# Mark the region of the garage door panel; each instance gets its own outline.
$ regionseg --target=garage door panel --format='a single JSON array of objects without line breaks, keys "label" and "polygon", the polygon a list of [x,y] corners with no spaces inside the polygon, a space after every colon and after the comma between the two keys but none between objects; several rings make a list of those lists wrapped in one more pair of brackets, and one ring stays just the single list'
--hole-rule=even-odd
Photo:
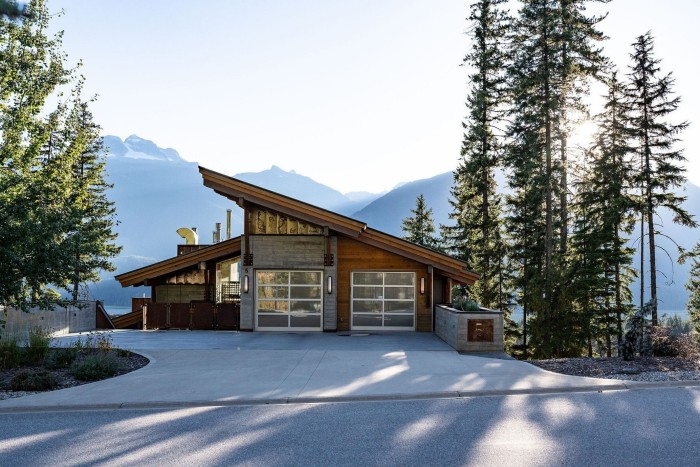
[{"label": "garage door panel", "polygon": [[361,330],[415,330],[415,272],[373,272],[361,271],[352,273],[351,316],[352,314],[351,328]]}]

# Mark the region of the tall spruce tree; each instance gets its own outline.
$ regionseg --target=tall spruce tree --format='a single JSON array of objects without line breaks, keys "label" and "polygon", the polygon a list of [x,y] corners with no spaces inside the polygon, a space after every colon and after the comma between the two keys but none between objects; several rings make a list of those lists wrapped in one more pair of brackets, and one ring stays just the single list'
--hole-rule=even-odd
[{"label": "tall spruce tree", "polygon": [[498,128],[502,118],[505,80],[503,65],[506,59],[506,32],[509,20],[503,9],[506,0],[478,0],[471,5],[469,37],[473,43],[462,64],[469,67],[469,95],[467,99],[468,116],[463,124],[465,131],[459,164],[454,173],[454,180],[451,218],[455,220],[455,226],[447,229],[453,251],[459,257],[466,261],[470,268],[482,277],[470,288],[473,297],[485,307],[499,309],[509,313],[512,306],[505,243],[502,233],[502,196],[498,191],[495,173],[501,164],[500,155],[502,144]]},{"label": "tall spruce tree", "polygon": [[587,346],[589,356],[593,356],[593,343],[606,350],[608,356],[612,356],[612,334],[617,337],[615,347],[619,349],[622,343],[622,322],[631,310],[631,293],[629,287],[634,275],[631,265],[633,252],[627,243],[633,227],[632,170],[631,149],[629,145],[630,131],[626,126],[627,115],[624,103],[624,89],[614,73],[608,83],[608,92],[603,112],[597,116],[598,130],[593,147],[585,153],[583,171],[580,182],[577,186],[574,206],[575,220],[571,242],[570,267],[574,303],[580,317],[581,344]]},{"label": "tall spruce tree", "polygon": [[[633,129],[638,162],[636,178],[639,194],[638,208],[641,228],[641,252],[647,247],[649,262],[649,286],[652,326],[658,325],[657,266],[656,254],[657,246],[656,237],[659,232],[655,217],[660,209],[668,209],[674,214],[673,222],[687,226],[696,226],[694,219],[681,205],[687,197],[679,196],[673,191],[686,183],[683,150],[677,148],[680,132],[689,126],[687,122],[671,123],[668,118],[678,107],[681,99],[672,92],[674,82],[671,73],[662,76],[660,69],[660,60],[654,57],[654,38],[648,32],[639,36],[633,44],[632,63],[628,76],[629,82],[625,93],[631,112],[628,125]],[[640,266],[641,286],[640,300],[644,306],[644,273],[646,266],[643,262]]]},{"label": "tall spruce tree", "polygon": [[440,249],[440,240],[434,236],[435,230],[434,221],[432,215],[432,209],[428,207],[425,201],[424,195],[420,194],[416,200],[416,208],[411,210],[413,216],[403,219],[402,224],[403,238],[411,242],[436,250]]},{"label": "tall spruce tree", "polygon": [[107,198],[107,190],[112,187],[104,179],[105,161],[102,139],[100,135],[101,128],[95,123],[88,103],[81,98],[82,83],[79,83],[72,100],[72,108],[65,125],[63,138],[66,143],[64,155],[71,166],[70,172],[72,185],[69,197],[65,205],[66,234],[62,247],[68,256],[69,269],[71,273],[65,286],[70,292],[73,300],[79,300],[79,285],[100,280],[100,271],[114,271],[111,261],[122,249],[114,243],[117,236],[114,230],[116,209],[113,202]]}]

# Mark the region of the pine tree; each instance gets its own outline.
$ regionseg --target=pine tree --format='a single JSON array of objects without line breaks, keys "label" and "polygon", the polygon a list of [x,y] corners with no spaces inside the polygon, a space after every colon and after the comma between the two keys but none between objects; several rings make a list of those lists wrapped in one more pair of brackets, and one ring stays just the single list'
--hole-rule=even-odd
[{"label": "pine tree", "polygon": [[402,224],[403,238],[413,243],[437,250],[440,246],[440,240],[434,236],[435,228],[431,209],[427,207],[423,193],[416,198],[416,208],[411,210],[413,216],[403,219]]},{"label": "pine tree", "polygon": [[700,332],[700,241],[694,248],[690,254],[692,258],[690,276],[686,285],[689,295],[687,306],[689,318],[694,327],[697,332]]},{"label": "pine tree", "polygon": [[[686,182],[683,150],[676,148],[679,133],[689,126],[687,122],[675,124],[668,121],[668,117],[678,108],[680,97],[673,95],[672,89],[674,82],[671,74],[661,75],[659,64],[660,60],[654,57],[654,41],[649,31],[637,38],[633,45],[632,62],[626,96],[631,112],[628,125],[634,130],[639,168],[636,175],[636,179],[639,190],[638,208],[642,230],[640,243],[642,255],[645,247],[645,234],[648,239],[651,314],[653,327],[658,324],[657,307],[657,288],[656,237],[659,233],[655,218],[659,208],[665,208],[674,213],[673,221],[679,224],[693,227],[697,225],[690,214],[681,207],[686,198],[675,194],[672,189],[682,186]],[[645,266],[643,262],[640,267],[641,285],[641,301],[644,305],[644,274]]]}]

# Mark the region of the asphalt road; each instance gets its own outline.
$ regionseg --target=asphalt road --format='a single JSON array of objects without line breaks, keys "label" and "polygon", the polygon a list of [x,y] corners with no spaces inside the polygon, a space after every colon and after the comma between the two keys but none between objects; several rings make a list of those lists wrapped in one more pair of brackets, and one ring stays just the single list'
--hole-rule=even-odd
[{"label": "asphalt road", "polygon": [[315,404],[198,407],[161,409],[7,413],[0,415],[0,466],[148,465],[355,466],[450,466],[463,465],[486,466],[626,466],[697,466],[700,462],[700,387],[517,396]]}]

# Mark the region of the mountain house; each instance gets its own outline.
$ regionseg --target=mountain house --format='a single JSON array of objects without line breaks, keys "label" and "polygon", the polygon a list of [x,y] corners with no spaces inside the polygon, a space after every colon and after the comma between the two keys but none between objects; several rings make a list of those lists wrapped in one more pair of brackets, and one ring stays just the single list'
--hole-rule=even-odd
[{"label": "mountain house", "polygon": [[[436,332],[445,327],[443,334],[471,334],[473,341],[479,341],[478,335],[486,334],[502,342],[502,313],[485,310],[471,313],[470,323],[445,314],[449,308],[437,305],[450,302],[450,291],[454,284],[471,284],[478,278],[462,261],[371,228],[362,222],[201,167],[204,185],[237,204],[244,212],[243,235],[206,245],[196,245],[196,234],[189,229],[178,231],[188,244],[178,246],[177,256],[115,277],[124,286],[151,286],[151,299],[133,299],[132,312],[114,320],[116,327],[137,327],[147,329],[226,329],[246,331],[411,331]],[[457,349],[450,337],[441,336]],[[482,346],[476,350],[493,350]],[[230,233],[230,211],[227,229]]]}]

